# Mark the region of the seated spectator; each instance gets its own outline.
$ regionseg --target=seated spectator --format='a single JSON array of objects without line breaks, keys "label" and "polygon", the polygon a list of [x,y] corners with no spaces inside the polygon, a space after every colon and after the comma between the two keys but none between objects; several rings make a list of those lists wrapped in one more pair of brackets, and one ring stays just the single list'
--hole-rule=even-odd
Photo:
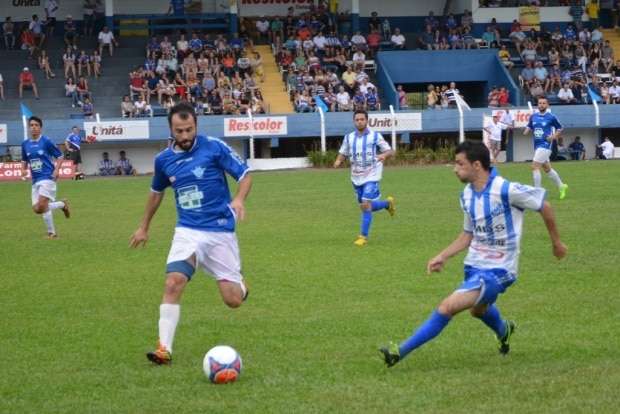
[{"label": "seated spectator", "polygon": [[406,93],[403,89],[402,85],[398,85],[397,87],[397,91],[399,103],[399,108],[402,109],[406,109],[409,107]]},{"label": "seated spectator", "polygon": [[426,25],[425,29],[418,39],[420,44],[420,48],[428,50],[432,50],[436,49],[435,34],[430,25]]},{"label": "seated spectator", "polygon": [[307,90],[304,90],[301,94],[297,92],[295,99],[295,110],[302,113],[307,112],[313,112],[312,103],[312,99]]},{"label": "seated spectator", "polygon": [[165,97],[164,95],[163,101],[161,104],[161,106],[165,109],[167,113],[170,113],[171,108],[175,106],[177,104],[176,103],[173,98],[173,95],[166,95]]},{"label": "seated spectator", "polygon": [[463,30],[463,33],[461,37],[463,48],[468,49],[476,49],[479,47],[478,46],[472,33],[471,32],[471,28],[467,27]]},{"label": "seated spectator", "polygon": [[99,50],[94,50],[92,56],[91,54],[90,60],[93,71],[94,77],[97,79],[102,74],[101,67],[101,63],[102,61],[101,56],[98,51]]},{"label": "seated spectator", "polygon": [[611,87],[609,87],[609,102],[613,104],[615,104],[620,103],[620,85],[618,81],[614,80]]},{"label": "seated spectator", "polygon": [[602,64],[604,72],[608,73],[611,72],[614,60],[614,51],[610,44],[609,40],[606,40],[601,48],[601,52],[600,63]]},{"label": "seated spectator", "polygon": [[499,90],[499,94],[498,99],[500,108],[501,107],[506,107],[510,105],[509,100],[509,92],[507,88],[503,87],[502,86]]},{"label": "seated spectator", "polygon": [[116,168],[115,175],[136,175],[136,171],[133,167],[131,163],[130,159],[126,158],[126,154],[125,151],[119,151],[119,159],[116,163]]},{"label": "seated spectator", "polygon": [[88,82],[84,76],[80,76],[76,85],[77,85],[77,91],[80,101],[84,102],[86,98],[90,98],[91,94],[89,88]]},{"label": "seated spectator", "polygon": [[38,47],[35,42],[34,36],[29,29],[24,29],[20,35],[21,49],[29,51],[29,56],[32,57],[35,51]]},{"label": "seated spectator", "polygon": [[510,39],[515,46],[518,53],[521,54],[521,49],[522,45],[525,41],[527,39],[527,35],[523,32],[520,24],[514,19],[509,36]]},{"label": "seated spectator", "polygon": [[221,115],[223,111],[222,103],[222,99],[220,95],[217,91],[218,90],[212,90],[210,94],[208,95],[207,99],[207,103],[211,113],[218,115]]},{"label": "seated spectator", "polygon": [[102,155],[102,159],[99,163],[99,175],[104,176],[108,176],[115,175],[116,171],[116,168],[113,161],[108,158],[108,153],[103,151]]},{"label": "seated spectator", "polygon": [[121,103],[121,116],[124,118],[133,118],[136,114],[136,110],[135,106],[131,100],[129,95],[125,95]]},{"label": "seated spectator", "polygon": [[488,95],[488,106],[492,108],[499,107],[499,89],[495,86],[494,86]]},{"label": "seated spectator", "polygon": [[450,82],[449,88],[445,91],[445,93],[448,99],[448,105],[452,107],[456,107],[456,95],[460,95],[460,91],[456,87],[456,86],[455,82]]},{"label": "seated spectator", "polygon": [[46,51],[42,50],[40,56],[39,54],[38,62],[39,68],[44,72],[46,79],[48,79],[55,78],[55,74],[52,72],[49,60],[49,58]]},{"label": "seated spectator", "polygon": [[537,51],[534,43],[530,41],[528,41],[525,45],[524,49],[522,51],[521,55],[522,59],[526,64],[529,63],[534,63],[537,59]]},{"label": "seated spectator", "polygon": [[109,56],[113,56],[113,51],[114,47],[118,47],[118,43],[115,38],[113,33],[109,29],[107,26],[104,26],[102,30],[98,36],[99,50],[99,54],[102,55],[104,47],[107,47],[109,52]]},{"label": "seated spectator", "polygon": [[499,40],[496,36],[496,34],[492,27],[493,26],[488,26],[485,32],[483,33],[482,38],[483,42],[490,48],[497,48]]},{"label": "seated spectator", "polygon": [[541,61],[537,61],[535,65],[534,71],[534,75],[537,80],[543,85],[544,91],[546,93],[548,92],[550,81],[548,78],[548,72]]},{"label": "seated spectator", "polygon": [[141,67],[138,69],[130,72],[129,76],[130,80],[129,91],[129,96],[133,98],[134,92],[138,96],[141,94],[146,94],[148,91],[148,86],[144,78],[144,74]]},{"label": "seated spectator", "polygon": [[366,99],[364,95],[361,90],[357,89],[352,99],[353,105],[354,110],[367,110],[366,103]]},{"label": "seated spectator", "polygon": [[380,35],[378,30],[374,30],[368,35],[367,39],[369,55],[373,59],[376,55],[377,51],[378,51],[382,40],[381,35]]},{"label": "seated spectator", "polygon": [[187,56],[192,55],[189,48],[189,43],[186,39],[185,34],[181,34],[179,39],[177,40],[176,44],[177,60],[179,61],[183,61]]},{"label": "seated spectator", "polygon": [[585,146],[583,144],[580,140],[580,136],[576,136],[573,142],[568,147],[572,160],[585,160],[586,154]]},{"label": "seated spectator", "polygon": [[41,48],[45,40],[45,35],[43,32],[43,27],[42,23],[36,14],[32,15],[32,19],[29,24],[28,28],[32,35],[34,42],[34,46]]},{"label": "seated spectator", "polygon": [[530,86],[529,91],[529,92],[533,99],[536,99],[540,97],[544,97],[545,96],[543,87],[542,86],[540,82],[536,79],[534,79],[534,80]]},{"label": "seated spectator", "polygon": [[358,71],[363,69],[365,64],[366,58],[365,54],[364,54],[360,49],[353,54],[352,61],[353,62],[354,70]]},{"label": "seated spectator", "polygon": [[535,74],[533,66],[531,62],[527,62],[525,66],[522,70],[519,76],[519,79],[522,85],[522,87],[529,87],[534,80],[535,78]]},{"label": "seated spectator", "polygon": [[19,98],[21,99],[23,96],[23,88],[30,88],[32,89],[36,99],[38,100],[39,98],[37,85],[33,75],[30,71],[28,67],[24,67],[22,71],[19,75]]},{"label": "seated spectator", "polygon": [[77,27],[71,15],[67,15],[64,25],[64,41],[66,46],[70,47],[77,48],[77,37],[78,39],[77,31]]},{"label": "seated spectator", "polygon": [[222,106],[223,114],[227,114],[228,115],[233,114],[238,115],[239,113],[239,108],[237,102],[232,96],[230,91],[226,91],[223,98],[222,99]]},{"label": "seated spectator", "polygon": [[0,74],[0,99],[4,101],[5,100],[4,91],[4,87],[2,74]]},{"label": "seated spectator", "polygon": [[405,49],[405,44],[406,40],[404,36],[401,33],[399,28],[398,27],[394,29],[394,34],[392,34],[390,41],[394,49]]},{"label": "seated spectator", "polygon": [[5,21],[2,26],[3,30],[3,35],[5,46],[7,50],[14,49],[15,47],[15,43],[14,24],[11,19],[11,17],[6,17]]},{"label": "seated spectator", "polygon": [[514,64],[511,60],[511,56],[509,51],[507,49],[506,45],[501,45],[501,47],[498,53],[498,56],[506,68],[511,69],[514,65]]},{"label": "seated spectator", "polygon": [[271,21],[269,34],[270,38],[270,42],[275,43],[281,42],[284,38],[284,34],[283,30],[284,26],[282,21],[279,16],[275,16],[275,18]]},{"label": "seated spectator", "polygon": [[147,116],[152,117],[153,115],[153,110],[151,106],[147,101],[145,94],[140,94],[139,98],[134,102],[135,112],[135,116],[139,117],[143,117]]},{"label": "seated spectator", "polygon": [[160,42],[157,36],[152,36],[148,43],[147,42],[146,50],[146,54],[147,56],[151,55],[156,57],[160,57],[161,55],[161,49]]},{"label": "seated spectator", "polygon": [[356,84],[356,73],[352,71],[352,67],[348,66],[345,72],[341,76],[345,89],[347,89],[347,92],[351,93],[354,91]]},{"label": "seated spectator", "polygon": [[82,50],[77,58],[78,72],[78,76],[82,77],[82,73],[85,68],[86,72],[89,77],[91,76],[91,69],[90,56],[86,54],[87,53],[83,50]]},{"label": "seated spectator", "polygon": [[78,94],[77,90],[77,86],[74,82],[72,77],[71,79],[71,77],[67,79],[65,86],[65,96],[70,97],[72,100],[72,107],[74,108],[79,105],[81,104]]},{"label": "seated spectator", "polygon": [[339,88],[339,92],[336,95],[336,111],[351,111],[352,107],[351,98],[348,92],[346,92],[344,86],[341,85]]},{"label": "seated spectator", "polygon": [[91,98],[86,97],[83,102],[82,106],[82,110],[84,117],[88,119],[92,119],[94,115],[94,107],[90,99]]},{"label": "seated spectator", "polygon": [[557,96],[560,101],[564,104],[573,104],[577,102],[570,87],[568,83],[565,83],[561,89],[558,92]]},{"label": "seated spectator", "polygon": [[351,41],[352,45],[354,46],[356,50],[361,51],[366,51],[367,49],[367,42],[365,38],[361,33],[360,31],[357,31],[355,35],[352,36]]},{"label": "seated spectator", "polygon": [[365,94],[366,106],[367,110],[372,111],[379,111],[381,110],[381,106],[380,102],[379,97],[374,87],[368,87],[367,89],[367,93]]}]

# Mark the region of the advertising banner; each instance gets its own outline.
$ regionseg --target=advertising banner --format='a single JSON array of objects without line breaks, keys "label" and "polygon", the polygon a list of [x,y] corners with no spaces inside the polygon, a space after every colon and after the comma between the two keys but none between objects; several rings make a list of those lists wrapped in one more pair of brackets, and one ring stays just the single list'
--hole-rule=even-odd
[{"label": "advertising banner", "polygon": [[138,121],[103,121],[99,123],[95,122],[84,122],[84,129],[87,142],[101,141],[122,140],[141,140],[149,138],[149,122],[145,120]]},{"label": "advertising banner", "polygon": [[[395,127],[396,132],[415,131],[422,131],[422,118],[421,113],[395,113],[396,129]],[[392,119],[390,113],[369,113],[368,127],[372,130],[379,132],[391,132],[392,128]]]},{"label": "advertising banner", "polygon": [[[22,178],[21,171],[21,162],[0,162],[0,181],[18,181]],[[61,161],[61,166],[59,170],[59,178],[64,179],[72,179],[75,174],[75,166],[72,161],[66,160]],[[30,171],[28,170],[26,177],[28,179],[30,179]]]},{"label": "advertising banner", "polygon": [[251,132],[253,136],[257,137],[262,136],[286,135],[288,132],[287,117],[283,116],[270,116],[268,117],[258,117],[253,119],[253,130],[252,132],[252,126],[248,117],[227,118],[224,119],[224,137],[246,136],[250,136]]},{"label": "advertising banner", "polygon": [[0,124],[0,143],[7,143],[8,136],[7,133],[7,124]]},{"label": "advertising banner", "polygon": [[519,7],[519,22],[521,25],[523,32],[527,32],[533,28],[537,31],[541,30],[540,29],[540,21],[541,23],[540,15],[540,11],[539,7],[535,6],[526,6],[522,7]]}]

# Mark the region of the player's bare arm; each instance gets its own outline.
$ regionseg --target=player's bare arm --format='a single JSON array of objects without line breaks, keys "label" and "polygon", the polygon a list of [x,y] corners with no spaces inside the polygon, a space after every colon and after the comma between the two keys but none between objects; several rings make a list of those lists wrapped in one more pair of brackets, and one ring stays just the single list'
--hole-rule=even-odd
[{"label": "player's bare arm", "polygon": [[145,246],[148,240],[148,232],[150,225],[152,219],[159,207],[164,197],[164,192],[159,193],[152,190],[148,197],[143,218],[139,228],[135,231],[130,240],[130,247],[135,248],[139,247],[141,244]]},{"label": "player's bare arm", "polygon": [[242,221],[245,217],[245,210],[244,203],[251,189],[252,183],[251,175],[247,174],[238,184],[237,192],[230,205],[233,210],[234,210],[238,220]]},{"label": "player's bare arm", "polygon": [[430,260],[427,265],[427,271],[429,275],[432,272],[439,272],[442,270],[443,266],[448,259],[462,251],[468,248],[473,238],[473,234],[466,232],[462,232],[452,243],[436,256]]},{"label": "player's bare arm", "polygon": [[392,150],[387,150],[377,155],[377,160],[383,162],[390,157],[394,155],[394,151]]},{"label": "player's bare arm", "polygon": [[567,248],[565,244],[561,241],[557,228],[553,209],[549,203],[545,201],[542,208],[540,212],[550,237],[552,245],[553,254],[556,258],[561,259],[565,256],[567,252]]},{"label": "player's bare arm", "polygon": [[22,181],[25,181],[28,173],[28,164],[26,161],[22,161],[21,164],[21,177]]},{"label": "player's bare arm", "polygon": [[345,159],[346,158],[344,155],[340,154],[339,153],[333,165],[334,168],[338,168],[342,163]]}]

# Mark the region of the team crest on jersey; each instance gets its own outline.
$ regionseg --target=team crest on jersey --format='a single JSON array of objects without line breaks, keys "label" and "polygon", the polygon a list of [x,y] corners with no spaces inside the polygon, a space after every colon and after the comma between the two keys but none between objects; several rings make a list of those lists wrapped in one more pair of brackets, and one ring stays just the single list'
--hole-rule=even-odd
[{"label": "team crest on jersey", "polygon": [[39,155],[43,155],[44,151],[43,153],[43,150],[38,150],[37,153]]},{"label": "team crest on jersey", "polygon": [[199,179],[203,178],[204,173],[206,169],[199,166],[196,166],[192,171],[193,174]]}]

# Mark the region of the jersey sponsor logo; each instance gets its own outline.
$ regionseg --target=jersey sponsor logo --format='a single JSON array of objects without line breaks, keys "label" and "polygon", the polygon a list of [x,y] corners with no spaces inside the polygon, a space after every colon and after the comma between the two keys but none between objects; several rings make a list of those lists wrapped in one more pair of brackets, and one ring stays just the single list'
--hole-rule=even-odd
[{"label": "jersey sponsor logo", "polygon": [[198,186],[194,185],[180,188],[177,191],[177,199],[180,207],[185,210],[189,210],[198,209],[202,207],[202,201],[204,198],[204,193],[198,190]]},{"label": "jersey sponsor logo", "polygon": [[180,159],[176,161],[176,164],[179,164],[184,162],[188,162],[193,160],[193,157],[189,157],[189,158]]},{"label": "jersey sponsor logo", "polygon": [[505,256],[504,252],[492,249],[488,249],[480,246],[472,246],[471,248],[479,253],[484,258],[490,260],[501,260]]},{"label": "jersey sponsor logo", "polygon": [[478,233],[486,233],[503,232],[505,229],[505,225],[501,224],[500,224],[490,226],[484,225],[477,225],[474,230]]}]

